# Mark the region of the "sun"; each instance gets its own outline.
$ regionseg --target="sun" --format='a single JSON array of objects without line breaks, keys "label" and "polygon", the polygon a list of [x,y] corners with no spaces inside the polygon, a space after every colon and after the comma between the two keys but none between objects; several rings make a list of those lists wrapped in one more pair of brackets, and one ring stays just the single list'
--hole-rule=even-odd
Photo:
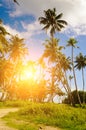
[{"label": "sun", "polygon": [[36,71],[33,67],[29,67],[25,66],[27,67],[23,68],[21,74],[22,72],[21,77],[21,79],[24,80],[31,80],[31,81],[36,79],[36,77],[37,69]]},{"label": "sun", "polygon": [[35,73],[32,69],[30,69],[26,68],[23,73],[23,79],[34,79]]}]

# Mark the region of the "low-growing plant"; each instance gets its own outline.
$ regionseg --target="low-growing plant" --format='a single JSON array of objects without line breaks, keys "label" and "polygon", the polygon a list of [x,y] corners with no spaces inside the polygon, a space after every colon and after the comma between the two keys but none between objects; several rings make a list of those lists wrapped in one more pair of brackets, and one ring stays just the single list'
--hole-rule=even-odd
[{"label": "low-growing plant", "polygon": [[[34,130],[37,129],[38,129],[38,124],[42,124],[47,125],[59,127],[66,130],[86,130],[86,109],[82,108],[84,109],[78,107],[78,108],[76,107],[74,108],[70,106],[62,104],[45,103],[39,104],[41,103],[30,103],[25,106],[26,107],[21,108],[18,112],[15,113],[11,113],[7,116],[3,118],[8,121],[8,122],[12,122],[13,128],[14,127],[16,126],[14,125],[13,124],[15,124],[14,121],[12,121],[14,122],[11,121],[15,119],[16,121],[20,121],[24,122],[21,124],[24,125],[27,123],[28,130],[29,130],[29,125],[34,123],[35,127],[36,126]],[[18,128],[20,130],[27,130],[23,128],[21,129],[18,127],[24,127],[22,126],[17,125],[16,128]]]}]

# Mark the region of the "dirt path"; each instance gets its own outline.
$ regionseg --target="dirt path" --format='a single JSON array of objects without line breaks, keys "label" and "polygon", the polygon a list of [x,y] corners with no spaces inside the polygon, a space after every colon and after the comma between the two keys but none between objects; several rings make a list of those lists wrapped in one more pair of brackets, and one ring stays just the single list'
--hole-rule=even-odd
[{"label": "dirt path", "polygon": [[41,130],[62,130],[59,128],[57,128],[49,126],[45,126],[38,129]]},{"label": "dirt path", "polygon": [[10,108],[8,109],[0,109],[0,130],[17,130],[12,128],[11,128],[6,125],[5,120],[4,122],[1,118],[8,114],[10,112],[14,112],[18,110],[17,108]]},{"label": "dirt path", "polygon": [[[6,125],[6,122],[1,119],[3,117],[9,113],[10,112],[15,112],[19,110],[16,108],[11,108],[5,109],[7,108],[3,109],[0,109],[0,130],[16,130],[18,129],[11,128]],[[42,126],[38,129],[41,130],[60,130],[62,129],[52,127],[50,126]]]}]

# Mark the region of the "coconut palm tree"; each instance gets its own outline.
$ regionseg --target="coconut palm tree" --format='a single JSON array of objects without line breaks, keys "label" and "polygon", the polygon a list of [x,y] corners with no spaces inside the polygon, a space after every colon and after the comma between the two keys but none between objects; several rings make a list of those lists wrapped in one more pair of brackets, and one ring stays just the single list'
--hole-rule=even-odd
[{"label": "coconut palm tree", "polygon": [[67,26],[67,22],[65,20],[61,20],[61,19],[63,15],[61,12],[59,15],[56,15],[56,9],[55,8],[51,9],[53,10],[49,9],[45,11],[44,9],[44,13],[45,17],[39,17],[39,19],[38,19],[41,25],[42,23],[44,25],[43,30],[44,30],[48,31],[46,30],[50,29],[50,33],[51,37],[53,37],[56,31],[61,31],[63,27],[64,28],[66,24]]},{"label": "coconut palm tree", "polygon": [[13,66],[12,68],[13,65],[10,61],[4,58],[1,58],[0,61],[0,90],[2,91],[2,95],[1,100],[3,99],[5,93],[6,95],[7,91],[8,83],[12,74],[12,70]]},{"label": "coconut palm tree", "polygon": [[83,56],[82,52],[81,54],[80,52],[78,56],[76,56],[75,64],[76,63],[75,67],[79,70],[82,70],[82,74],[83,88],[83,103],[85,103],[85,93],[84,92],[85,86],[84,73],[84,69],[86,66],[86,56]]},{"label": "coconut palm tree", "polygon": [[[12,72],[12,75],[10,81],[10,85],[11,83],[14,78],[14,77],[18,76],[19,78],[20,76],[16,74],[20,73],[19,71],[18,73],[18,68],[20,64],[22,66],[24,60],[25,62],[25,56],[28,55],[28,49],[24,43],[23,44],[24,40],[25,39],[22,39],[17,36],[13,36],[11,40],[9,52],[9,57],[10,61],[14,64]],[[20,69],[19,70],[20,72]]]},{"label": "coconut palm tree", "polygon": [[71,89],[71,81],[73,78],[73,76],[69,75],[70,87]]},{"label": "coconut palm tree", "polygon": [[47,41],[43,44],[45,47],[45,51],[44,49],[43,57],[46,58],[44,57],[48,58],[48,62],[50,63],[51,61],[52,63],[57,61],[58,60],[57,55],[59,57],[61,53],[61,51],[64,47],[63,46],[59,46],[58,41],[59,43],[59,39],[53,38],[49,39],[51,40],[45,40]]},{"label": "coconut palm tree", "polygon": [[63,78],[64,76],[64,83],[66,84],[63,84],[67,86],[64,86],[68,89],[66,89],[70,100],[69,99],[69,104],[70,102],[73,106],[74,105],[73,96],[72,98],[71,90],[71,86],[69,84],[68,80],[67,71],[71,71],[72,67],[71,65],[72,65],[70,57],[67,57],[63,54],[60,59],[60,64],[62,71],[64,75]]},{"label": "coconut palm tree", "polygon": [[3,26],[3,22],[1,18],[0,20],[0,34],[3,34],[4,36],[8,34],[9,36],[10,34],[10,32],[9,34]]},{"label": "coconut palm tree", "polygon": [[[57,67],[57,63],[59,66],[59,60],[60,62],[59,58],[60,59],[62,55],[61,51],[63,47],[64,46],[60,46],[58,45],[59,39],[51,38],[50,40],[46,40],[46,42],[44,44],[45,48],[44,52],[42,56],[43,58],[47,58],[48,60],[47,59],[49,67],[49,71],[48,71],[50,74],[51,78],[51,82],[50,86],[51,90],[51,97],[52,101],[53,101],[52,97],[53,99],[53,94],[55,94],[55,85],[56,87],[55,83],[57,79],[58,81],[59,75],[57,76],[56,77],[57,73],[56,75],[57,71],[58,73],[57,69],[60,71],[58,68],[60,67]],[[61,76],[61,73],[59,73],[60,74]],[[61,77],[62,79],[62,76]]]},{"label": "coconut palm tree", "polygon": [[13,62],[17,62],[21,60],[24,60],[25,56],[28,55],[28,49],[24,43],[24,39],[19,38],[17,35],[16,36],[12,36],[10,47],[10,52],[9,57]]},{"label": "coconut palm tree", "polygon": [[79,96],[77,84],[75,71],[74,66],[74,49],[75,47],[79,48],[76,46],[77,42],[76,39],[72,38],[71,37],[68,41],[68,42],[67,46],[71,46],[72,50],[71,48],[71,53],[72,65],[73,73],[75,86],[76,88],[78,98],[80,106],[81,106],[81,103],[80,96]]},{"label": "coconut palm tree", "polygon": [[0,18],[0,58],[3,57],[4,57],[4,56],[8,51],[9,47],[9,43],[5,36],[8,34],[9,36],[9,34],[3,26],[3,22]]}]

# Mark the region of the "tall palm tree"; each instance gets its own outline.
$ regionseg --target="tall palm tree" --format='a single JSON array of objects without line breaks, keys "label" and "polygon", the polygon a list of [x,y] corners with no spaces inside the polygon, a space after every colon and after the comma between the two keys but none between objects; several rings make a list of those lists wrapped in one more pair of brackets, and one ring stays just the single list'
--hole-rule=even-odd
[{"label": "tall palm tree", "polygon": [[60,59],[60,64],[62,71],[64,75],[63,78],[64,76],[64,83],[66,84],[63,84],[67,86],[64,86],[68,89],[66,89],[70,100],[69,99],[69,104],[70,102],[73,106],[74,105],[73,96],[72,98],[71,90],[71,86],[69,84],[68,80],[67,71],[71,71],[72,67],[71,65],[72,65],[70,57],[67,57],[63,54],[61,58]]},{"label": "tall palm tree", "polygon": [[2,95],[1,100],[3,99],[4,95],[7,91],[8,83],[12,74],[12,72],[11,74],[12,70],[13,66],[12,68],[13,65],[10,61],[4,58],[1,58],[0,61],[0,90],[2,91]]},{"label": "tall palm tree", "polygon": [[77,42],[76,39],[72,38],[71,37],[68,41],[68,42],[67,46],[71,46],[72,47],[71,52],[72,66],[73,71],[74,81],[75,85],[78,98],[80,106],[81,106],[81,103],[80,96],[79,96],[77,84],[75,71],[74,66],[74,49],[75,47],[79,48],[76,46]]},{"label": "tall palm tree", "polygon": [[51,40],[46,40],[45,44],[44,42],[45,49],[43,55],[44,58],[48,58],[49,64],[51,62],[52,63],[57,61],[57,59],[58,61],[57,56],[59,57],[61,53],[61,51],[64,47],[63,46],[59,46],[58,41],[59,43],[59,39],[53,38],[49,39]]},{"label": "tall palm tree", "polygon": [[9,48],[9,43],[3,34],[0,34],[0,58],[6,56],[4,55],[8,52]]},{"label": "tall palm tree", "polygon": [[24,60],[25,56],[28,55],[28,49],[24,43],[24,39],[19,38],[17,35],[15,36],[13,36],[11,40],[10,49],[10,55],[9,56],[12,61],[17,62],[21,60]]},{"label": "tall palm tree", "polygon": [[[47,58],[48,60],[47,59],[49,67],[49,71],[51,78],[51,83],[50,87],[51,91],[51,98],[53,101],[52,97],[53,99],[53,95],[55,92],[55,88],[56,84],[55,86],[56,80],[58,80],[59,76],[60,75],[56,76],[57,74],[56,75],[57,71],[57,69],[60,67],[57,67],[57,64],[59,64],[59,60],[62,55],[61,51],[63,47],[64,46],[60,46],[58,45],[59,39],[51,38],[50,40],[46,40],[46,42],[44,44],[45,48],[44,52],[42,56],[43,58]],[[59,73],[61,76],[62,79],[62,73]]]},{"label": "tall palm tree", "polygon": [[9,57],[10,61],[14,64],[12,72],[12,75],[10,81],[10,85],[11,83],[14,78],[14,77],[18,76],[19,78],[19,75],[16,75],[21,72],[18,72],[18,66],[21,65],[22,66],[24,60],[25,62],[25,56],[28,55],[28,49],[24,43],[23,44],[24,40],[25,39],[22,39],[17,36],[13,36],[11,40],[9,53]]},{"label": "tall palm tree", "polygon": [[0,58],[4,56],[8,51],[9,45],[9,43],[5,36],[8,35],[9,35],[9,34],[3,26],[3,22],[0,18]]},{"label": "tall palm tree", "polygon": [[10,35],[10,32],[9,34],[3,26],[3,22],[1,18],[0,20],[0,34],[7,35],[7,34]]},{"label": "tall palm tree", "polygon": [[71,89],[71,81],[73,78],[73,76],[69,75],[70,87]]},{"label": "tall palm tree", "polygon": [[39,21],[41,25],[42,23],[44,25],[43,30],[44,30],[48,31],[46,30],[50,29],[50,33],[51,37],[53,37],[56,31],[61,31],[61,29],[65,27],[66,24],[67,26],[67,22],[65,20],[61,20],[61,19],[63,15],[61,12],[59,15],[56,15],[56,9],[55,8],[51,9],[53,10],[49,9],[45,11],[44,9],[44,13],[45,17],[39,17]]},{"label": "tall palm tree", "polygon": [[83,103],[85,103],[85,93],[84,92],[85,86],[84,73],[84,69],[86,66],[86,56],[83,56],[82,52],[81,54],[80,52],[78,56],[76,56],[75,64],[76,63],[75,67],[79,70],[82,70],[82,74],[83,88]]}]

